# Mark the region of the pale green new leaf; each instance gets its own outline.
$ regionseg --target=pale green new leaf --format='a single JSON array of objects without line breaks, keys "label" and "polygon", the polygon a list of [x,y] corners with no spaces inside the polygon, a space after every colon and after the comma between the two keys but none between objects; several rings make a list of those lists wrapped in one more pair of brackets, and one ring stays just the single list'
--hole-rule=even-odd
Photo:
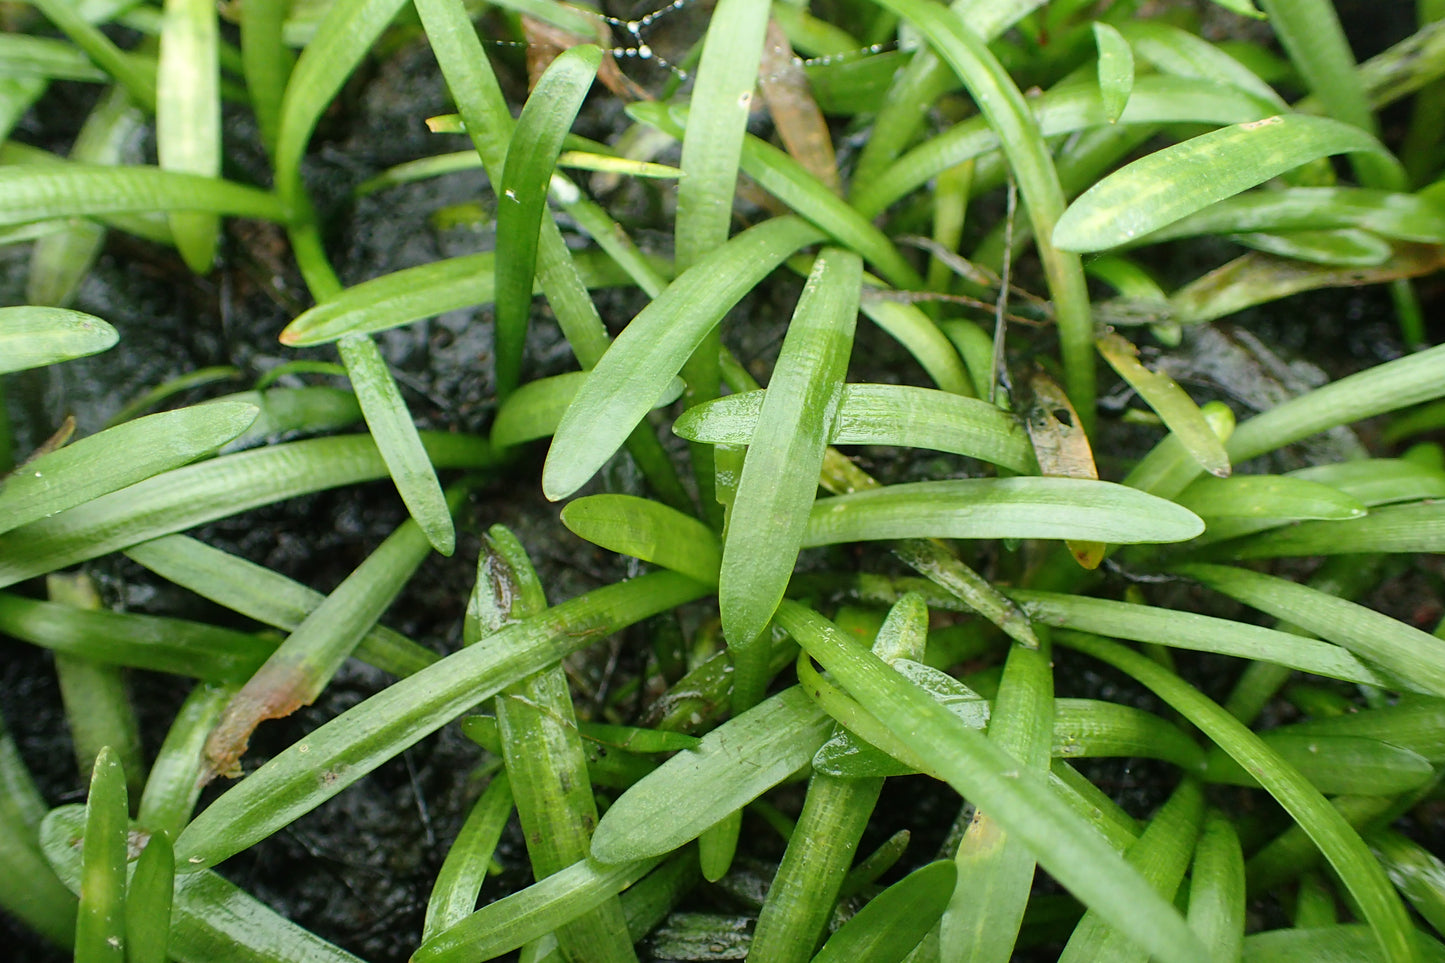
[{"label": "pale green new leaf", "polygon": [[986,538],[1044,538],[1103,541],[1116,543],[1184,541],[1203,532],[1203,522],[1190,511],[1165,500],[1110,483],[1084,479],[1045,477],[1017,477],[998,479],[962,479],[893,485],[820,500],[814,505],[803,543],[806,547],[852,541],[923,537]]},{"label": "pale green new leaf", "polygon": [[1062,249],[1081,252],[1098,251],[1121,245],[1314,159],[1340,153],[1371,153],[1389,156],[1377,140],[1357,128],[1324,118],[1289,113],[1223,128],[1151,154],[1102,179],[1071,204],[1052,235]]},{"label": "pale green new leaf", "polygon": [[242,433],[255,419],[259,409],[249,404],[220,402],[156,414],[116,426],[29,461],[0,483],[0,533],[73,507],[210,454]]},{"label": "pale green new leaf", "polygon": [[722,558],[722,546],[713,530],[696,519],[661,503],[634,496],[618,494],[601,494],[576,499],[564,507],[560,518],[570,531],[601,547],[676,571],[704,584],[716,585]]},{"label": "pale green new leaf", "polygon": [[89,314],[62,308],[34,306],[0,307],[0,374],[48,365],[105,351],[119,341],[119,333],[108,323]]}]

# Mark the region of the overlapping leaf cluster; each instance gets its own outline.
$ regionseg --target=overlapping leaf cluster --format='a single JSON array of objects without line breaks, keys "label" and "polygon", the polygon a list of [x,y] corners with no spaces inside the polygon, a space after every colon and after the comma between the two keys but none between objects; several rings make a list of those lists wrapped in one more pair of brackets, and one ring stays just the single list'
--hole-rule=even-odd
[{"label": "overlapping leaf cluster", "polygon": [[[0,374],[103,352],[126,334],[68,305],[111,230],[170,246],[195,273],[211,270],[224,216],[281,224],[316,303],[280,332],[285,346],[337,345],[339,388],[270,386],[118,423],[73,443],[65,426],[0,487],[0,633],[54,650],[79,757],[92,776],[86,805],[49,808],[8,737],[0,737],[0,907],[82,959],[316,961],[355,958],[264,906],[213,871],[452,722],[483,748],[488,783],[446,853],[412,960],[635,960],[640,944],[677,959],[698,942],[756,960],[1005,960],[1029,940],[1061,937],[1065,960],[1315,960],[1324,951],[1396,962],[1445,956],[1441,861],[1391,826],[1433,796],[1445,750],[1445,641],[1356,601],[1407,569],[1440,584],[1427,556],[1445,549],[1445,459],[1437,443],[1390,449],[1445,424],[1445,348],[1429,348],[1413,279],[1445,265],[1441,148],[1445,7],[1420,0],[1418,33],[1358,66],[1325,0],[1221,3],[1241,19],[1265,15],[1283,54],[1202,40],[1189,20],[1138,2],[861,0],[829,7],[720,0],[664,97],[631,103],[611,145],[570,133],[595,81],[636,94],[607,58],[643,25],[551,2],[508,0],[482,23],[538,44],[566,38],[514,118],[469,5],[453,0],[337,0],[316,6],[245,0],[224,30],[213,5],[34,2],[25,33],[0,34],[0,137],[59,80],[104,87],[66,158],[6,138],[0,148],[0,242],[31,245],[28,305],[0,308]],[[458,111],[432,126],[466,132],[476,151],[419,159],[371,179],[364,191],[478,166],[495,187],[497,247],[342,286],[301,172],[320,115],[391,27],[425,35]],[[1408,353],[1256,410],[1197,400],[1155,361],[1215,320],[1304,290],[1387,283]],[[430,551],[457,552],[455,517],[476,480],[502,474],[562,502],[561,521],[582,541],[645,562],[646,575],[552,601],[515,534],[468,515],[463,531],[487,528],[459,649],[445,656],[378,623]],[[328,596],[183,533],[263,504],[389,476],[410,517]],[[490,302],[496,414],[489,438],[418,431],[374,334]],[[562,662],[628,627],[683,610],[696,660],[684,666],[659,637],[642,712],[599,721],[578,712]],[[280,634],[105,609],[76,565],[113,552]],[[397,680],[284,749],[194,813],[204,783],[242,771],[252,730],[315,700],[348,657],[368,661]],[[904,832],[859,858],[886,779],[940,780],[967,802],[942,853],[911,852]],[[676,181],[671,255],[646,254],[565,168]],[[1127,813],[1070,762],[1081,757],[1154,758],[1178,774],[1155,813]],[[143,758],[124,674],[138,668],[197,680],[155,759]],[[1054,650],[1067,648],[1130,679],[1170,711],[1055,696]],[[271,187],[222,179],[222,99],[253,111],[272,166]],[[1314,435],[1387,415],[1379,446],[1279,474],[1267,456]],[[1100,415],[1098,377],[1111,369],[1139,401],[1130,417],[1154,427],[1153,449],[1095,466],[1117,418]],[[696,911],[772,831],[783,855],[745,918]],[[944,452],[955,477],[883,485],[845,454],[855,445]],[[529,380],[528,330],[542,294],[581,370]],[[515,810],[536,882],[509,894],[491,893],[487,868]],[[854,346],[860,314],[904,347],[918,366],[872,384]],[[1198,278],[1158,281],[1152,269],[1202,237],[1248,250]],[[804,279],[790,318],[727,320],[734,305],[788,271]],[[1221,704],[1174,667],[1176,650],[1230,657],[1237,678]],[[726,324],[780,327],[776,359],[736,358],[720,333]],[[634,286],[646,303],[612,339],[592,291]],[[639,489],[574,496],[621,452],[639,468]],[[1254,611],[1235,620],[1180,608],[1184,581]],[[1402,145],[1382,143],[1374,112],[1409,96],[1416,114]],[[1293,926],[1248,933],[1248,900],[1277,900]],[[153,123],[157,165],[123,165],[121,144]],[[796,575],[803,549],[883,541],[889,552],[825,555]],[[850,124],[867,139],[841,167],[830,139]],[[539,480],[510,454],[550,437]],[[805,779],[800,810],[780,812],[773,789]],[[1039,866],[1069,895],[1034,893]]]}]

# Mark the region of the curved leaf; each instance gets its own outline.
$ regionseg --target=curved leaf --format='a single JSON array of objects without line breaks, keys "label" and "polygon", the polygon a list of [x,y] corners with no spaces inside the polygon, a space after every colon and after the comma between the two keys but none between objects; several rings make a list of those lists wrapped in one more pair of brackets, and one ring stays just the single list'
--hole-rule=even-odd
[{"label": "curved leaf", "polygon": [[17,306],[0,308],[0,374],[29,369],[103,352],[119,341],[119,333],[110,324],[92,315],[57,307]]}]

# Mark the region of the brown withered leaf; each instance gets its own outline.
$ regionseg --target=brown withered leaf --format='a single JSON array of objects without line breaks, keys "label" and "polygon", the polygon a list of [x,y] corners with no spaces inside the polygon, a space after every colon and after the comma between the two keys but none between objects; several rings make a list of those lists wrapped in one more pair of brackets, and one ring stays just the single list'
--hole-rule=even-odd
[{"label": "brown withered leaf", "polygon": [[[1076,412],[1062,388],[1043,371],[1033,373],[1029,383],[1032,395],[1025,422],[1041,473],[1046,476],[1097,479],[1098,475],[1089,440]],[[1076,560],[1083,568],[1093,570],[1102,562],[1106,546],[1102,542],[1070,540],[1065,543]]]},{"label": "brown withered leaf", "polygon": [[835,153],[826,121],[813,96],[807,76],[797,61],[785,34],[775,19],[769,19],[759,70],[759,86],[786,151],[817,179],[838,194],[841,190]]}]

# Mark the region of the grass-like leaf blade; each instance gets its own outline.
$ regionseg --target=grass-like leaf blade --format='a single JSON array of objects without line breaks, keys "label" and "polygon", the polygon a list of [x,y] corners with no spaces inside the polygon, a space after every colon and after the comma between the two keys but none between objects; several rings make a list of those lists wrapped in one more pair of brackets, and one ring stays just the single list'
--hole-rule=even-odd
[{"label": "grass-like leaf blade", "polygon": [[[502,629],[484,646],[470,646],[378,693],[281,752],[198,815],[176,841],[177,862],[180,872],[199,870],[229,857],[279,829],[502,688],[631,623],[704,595],[706,587],[674,573],[661,572],[595,590]],[[330,780],[317,780],[318,771],[331,774]]]},{"label": "grass-like leaf blade", "polygon": [[75,935],[75,963],[121,963],[125,958],[125,903],[127,850],[127,792],[124,772],[117,756],[106,746],[96,757],[85,807],[85,829],[81,858],[80,903]]},{"label": "grass-like leaf blade", "polygon": [[528,325],[541,225],[545,212],[548,185],[564,140],[597,73],[601,52],[594,45],[579,45],[559,54],[535,85],[513,132],[498,193],[497,226],[498,245],[495,259],[496,291],[495,331],[496,387],[499,399],[505,400],[520,381],[521,360]]},{"label": "grass-like leaf blade", "polygon": [[1445,640],[1368,608],[1289,580],[1233,567],[1196,563],[1177,566],[1175,571],[1236,599],[1336,643],[1381,666],[1395,676],[1436,695],[1445,695]]},{"label": "grass-like leaf blade", "polygon": [[[156,88],[156,149],[161,168],[216,178],[221,172],[221,115],[218,14],[214,4],[203,0],[165,0]],[[176,247],[189,268],[197,274],[208,274],[214,260],[219,231],[219,219],[215,214],[175,212],[168,217]]]},{"label": "grass-like leaf blade", "polygon": [[1106,541],[1117,543],[1182,541],[1202,533],[1203,523],[1191,512],[1172,503],[1111,483],[1081,479],[1045,477],[1017,477],[1001,479],[962,479],[894,485],[821,500],[814,505],[803,543],[806,547],[852,541],[922,537],[989,538],[1047,538]]},{"label": "grass-like leaf blade", "polygon": [[737,236],[685,272],[634,318],[596,365],[559,424],[543,471],[543,489],[548,498],[558,500],[576,491],[611,457],[661,396],[705,335],[717,325],[726,311],[771,270],[804,245],[821,240],[820,232],[794,217],[772,219]]},{"label": "grass-like leaf blade", "polygon": [[724,634],[734,655],[734,697],[743,707],[757,700],[766,684],[767,644],[754,645],[765,629],[793,571],[818,484],[825,449],[835,421],[852,345],[862,274],[861,259],[854,253],[829,247],[819,254],[791,321],[749,445],[728,519],[719,580],[719,606]]},{"label": "grass-like leaf blade", "polygon": [[623,494],[601,494],[577,499],[565,506],[561,514],[564,525],[575,534],[601,547],[676,571],[704,584],[717,585],[723,548],[714,530],[695,518],[655,501]]},{"label": "grass-like leaf blade", "polygon": [[936,861],[916,870],[878,895],[833,934],[813,959],[814,963],[896,963],[906,957],[939,919],[954,888],[957,872],[949,861]]},{"label": "grass-like leaf blade", "polygon": [[0,167],[0,227],[65,217],[160,211],[202,211],[285,223],[290,218],[290,207],[270,192],[225,180],[143,166],[103,166],[68,163],[24,164]]},{"label": "grass-like leaf blade", "polygon": [[98,353],[107,350],[119,340],[119,333],[108,323],[91,315],[63,308],[35,306],[0,307],[0,374],[29,369]]},{"label": "grass-like leaf blade", "polygon": [[1289,113],[1223,128],[1151,154],[1104,178],[1073,202],[1060,219],[1052,237],[1065,250],[1084,252],[1098,251],[1121,245],[1316,158],[1347,152],[1387,154],[1378,141],[1360,129],[1324,118]]},{"label": "grass-like leaf blade", "polygon": [[785,599],[774,618],[862,704],[890,738],[896,739],[980,808],[993,813],[1005,830],[1025,842],[1041,864],[1070,891],[1162,960],[1201,963],[1209,958],[1175,910],[1086,823],[1048,788],[1045,781],[948,712],[928,695],[844,635],[827,620],[803,606]]},{"label": "grass-like leaf blade", "polygon": [[352,335],[339,340],[338,347],[373,439],[403,502],[433,547],[441,554],[449,556],[455,549],[455,531],[451,515],[433,466],[395,381],[374,341],[366,335]]},{"label": "grass-like leaf blade", "polygon": [[160,413],[122,424],[32,460],[6,480],[0,490],[0,533],[57,513],[187,463],[213,452],[242,433],[255,419],[259,409],[249,404],[220,402]]}]

